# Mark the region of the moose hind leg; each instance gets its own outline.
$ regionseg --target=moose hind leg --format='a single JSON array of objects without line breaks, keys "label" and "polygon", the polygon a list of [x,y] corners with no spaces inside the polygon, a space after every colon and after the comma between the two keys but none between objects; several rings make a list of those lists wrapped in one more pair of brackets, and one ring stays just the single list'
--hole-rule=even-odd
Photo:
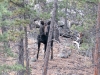
[{"label": "moose hind leg", "polygon": [[39,55],[40,45],[42,43],[38,42],[38,47],[37,58],[37,60]]},{"label": "moose hind leg", "polygon": [[51,43],[51,59],[53,59],[53,40]]}]

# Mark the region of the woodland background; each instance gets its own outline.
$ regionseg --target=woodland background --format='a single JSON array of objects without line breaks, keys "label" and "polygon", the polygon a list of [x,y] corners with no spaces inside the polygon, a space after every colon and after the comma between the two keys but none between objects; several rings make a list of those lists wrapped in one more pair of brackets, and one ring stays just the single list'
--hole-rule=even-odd
[{"label": "woodland background", "polygon": [[[53,0],[0,0],[0,44],[0,75],[37,75],[41,74],[41,70],[40,72],[42,66],[41,62],[43,63],[43,59],[41,58],[44,56],[40,56],[41,60],[41,61],[39,61],[33,62],[37,50],[37,46],[36,42],[37,36],[39,32],[39,26],[40,24],[35,23],[34,20],[50,20],[52,15],[53,9]],[[91,61],[91,65],[93,65],[93,55],[95,48],[96,28],[95,28],[97,24],[97,14],[98,0],[58,0],[57,5],[58,5],[56,15],[56,19],[57,25],[56,23],[55,27],[58,28],[60,34],[66,33],[67,34],[69,29],[74,32],[79,32],[84,34],[84,36],[82,38],[83,42],[80,46],[80,49],[79,54],[76,53],[77,49],[76,47],[69,44],[64,37],[62,39],[62,37],[59,39],[64,41],[59,45],[59,44],[55,42],[55,45],[57,45],[56,51],[60,46],[60,50],[66,49],[69,50],[73,50],[71,54],[72,54],[72,60],[79,58],[81,58],[83,61],[88,63],[88,61],[84,60],[85,58],[89,60],[90,63]],[[85,71],[85,72],[81,74],[73,72],[73,74],[64,73],[62,70],[61,74],[57,69],[57,73],[55,74],[54,75],[93,75],[93,72],[90,74],[88,74],[90,73]],[[57,64],[60,60],[62,64],[63,63],[65,59],[60,59],[54,62]],[[68,60],[66,57],[66,61],[70,61],[71,58],[69,56]],[[39,67],[33,67],[39,64],[41,64]],[[54,54],[59,54],[59,52],[55,52]],[[89,70],[90,71],[91,69],[90,68],[86,70],[88,71]],[[51,70],[51,74],[47,74],[49,75],[52,75],[52,71]],[[58,66],[54,66],[52,68],[56,67]],[[55,58],[53,61],[56,60]],[[77,63],[80,65],[82,64]],[[50,61],[51,63],[53,62],[51,61]],[[93,68],[92,66],[92,70],[93,70]],[[37,70],[37,71],[34,70],[38,69]],[[55,57],[58,58],[60,57]],[[33,64],[35,65],[30,65]],[[72,72],[71,70],[70,73]]]}]

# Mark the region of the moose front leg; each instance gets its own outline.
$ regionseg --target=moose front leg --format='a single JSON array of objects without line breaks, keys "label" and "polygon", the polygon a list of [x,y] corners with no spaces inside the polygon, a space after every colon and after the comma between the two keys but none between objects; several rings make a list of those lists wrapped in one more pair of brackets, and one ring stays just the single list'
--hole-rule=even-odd
[{"label": "moose front leg", "polygon": [[44,57],[45,59],[46,51],[47,43],[46,45],[45,43],[44,48]]}]

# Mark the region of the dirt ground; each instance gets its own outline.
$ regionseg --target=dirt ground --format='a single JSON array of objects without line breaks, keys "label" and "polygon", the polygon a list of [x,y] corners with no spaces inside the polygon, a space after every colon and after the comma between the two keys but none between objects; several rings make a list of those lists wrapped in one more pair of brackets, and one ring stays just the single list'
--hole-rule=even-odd
[{"label": "dirt ground", "polygon": [[[93,75],[93,68],[90,66],[92,65],[91,61],[88,57],[84,57],[80,55],[76,54],[73,52],[73,54],[68,58],[60,58],[56,56],[55,55],[53,60],[49,60],[48,69],[48,74],[46,75]],[[42,70],[43,72],[42,68],[43,70],[43,61],[44,61],[42,57],[43,57],[43,56],[36,61],[37,62],[32,62],[31,65],[32,75],[42,75]]]},{"label": "dirt ground", "polygon": [[[93,68],[91,60],[89,57],[83,56],[79,54],[78,54],[76,49],[72,49],[71,51],[72,51],[70,56],[67,58],[60,58],[58,55],[61,51],[63,48],[67,49],[65,50],[70,50],[70,48],[66,46],[66,47],[63,47],[63,45],[59,45],[58,43],[54,43],[53,52],[54,50],[54,56],[53,60],[49,60],[47,75],[93,75]],[[34,62],[33,60],[36,56],[37,52],[37,45],[36,40],[32,39],[29,39],[28,41],[29,45],[28,47],[29,51],[30,65],[31,71],[31,75],[42,75],[43,69],[44,59],[44,55],[42,49],[43,51],[43,44],[41,45],[41,49],[39,54],[39,58],[38,60]],[[11,59],[13,58],[9,59],[8,65],[9,64],[13,64],[13,62],[9,60],[13,60]],[[16,75],[15,72],[10,72],[10,75]]]},{"label": "dirt ground", "polygon": [[[53,49],[54,49],[54,58],[53,60],[49,60],[47,75],[93,75],[93,68],[92,63],[90,58],[85,56],[79,55],[76,50],[73,49],[71,55],[67,58],[62,58],[58,57],[58,55],[60,51],[59,52],[60,48],[62,47],[58,47],[60,46],[56,44]],[[36,53],[37,51],[34,52],[30,51],[30,55],[31,59],[30,63],[31,71],[31,75],[42,75],[43,69],[44,60],[43,57],[44,55],[42,51],[43,47],[43,44],[42,44],[40,52],[39,59],[35,62],[32,61],[32,58],[33,60],[36,56]],[[66,50],[68,49],[69,51],[69,48],[66,48]],[[57,49],[59,48],[59,50]]]}]

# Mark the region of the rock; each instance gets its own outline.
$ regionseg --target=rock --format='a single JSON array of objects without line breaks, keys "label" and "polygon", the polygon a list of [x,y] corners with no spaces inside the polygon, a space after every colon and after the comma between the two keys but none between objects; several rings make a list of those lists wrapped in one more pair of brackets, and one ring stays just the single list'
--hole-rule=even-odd
[{"label": "rock", "polygon": [[37,59],[36,58],[32,58],[31,61],[32,62],[36,62]]},{"label": "rock", "polygon": [[68,58],[71,54],[71,50],[65,51],[67,50],[63,50],[62,52],[58,54],[58,57],[63,58]]},{"label": "rock", "polygon": [[80,50],[79,53],[80,55],[85,56],[86,54],[86,50]]}]

